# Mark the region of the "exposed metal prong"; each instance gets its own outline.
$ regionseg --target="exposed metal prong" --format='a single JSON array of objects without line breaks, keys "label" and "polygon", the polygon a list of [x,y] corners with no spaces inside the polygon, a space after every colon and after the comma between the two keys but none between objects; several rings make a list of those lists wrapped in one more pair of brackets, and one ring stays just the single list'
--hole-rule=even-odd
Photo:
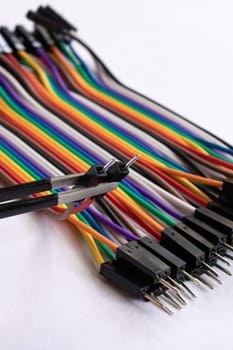
[{"label": "exposed metal prong", "polygon": [[233,251],[233,246],[230,245],[226,243],[223,243],[224,246],[228,249],[232,251]]},{"label": "exposed metal prong", "polygon": [[221,255],[217,253],[215,253],[215,256],[219,258],[218,259],[225,263],[226,265],[231,266],[231,264],[227,261],[229,260],[227,260]]},{"label": "exposed metal prong", "polygon": [[224,256],[228,258],[229,259],[233,260],[233,255],[227,254],[229,253],[224,253]]},{"label": "exposed metal prong", "polygon": [[193,298],[197,298],[197,295],[191,290],[192,289],[188,287],[184,282],[180,282],[183,287]]},{"label": "exposed metal prong", "polygon": [[177,294],[179,295],[175,295],[176,297],[182,305],[186,305],[187,303],[187,301],[180,295],[182,294]]},{"label": "exposed metal prong", "polygon": [[217,277],[219,277],[219,274],[209,265],[205,262],[203,262],[201,263],[205,266],[203,267],[207,267],[205,268],[213,273],[211,274],[213,274]]},{"label": "exposed metal prong", "polygon": [[198,280],[212,290],[214,289],[214,286],[210,283],[204,279],[202,279],[204,278],[200,276],[199,275]]},{"label": "exposed metal prong", "polygon": [[215,266],[222,271],[230,276],[232,276],[232,275],[231,271],[228,270],[223,267],[217,263],[215,263]]},{"label": "exposed metal prong", "polygon": [[170,295],[166,292],[163,292],[165,293],[160,296],[163,297],[175,307],[178,309],[182,309],[182,306]]},{"label": "exposed metal prong", "polygon": [[137,160],[140,156],[141,155],[137,154],[127,162],[125,166],[127,168],[131,167]]},{"label": "exposed metal prong", "polygon": [[211,272],[207,270],[206,272],[205,270],[205,274],[212,278],[220,284],[222,284],[222,281],[212,273]]},{"label": "exposed metal prong", "polygon": [[167,281],[162,278],[162,279],[159,280],[160,285],[161,284],[168,289],[172,291],[176,294],[178,295],[179,294],[179,290],[175,287],[172,285]]},{"label": "exposed metal prong", "polygon": [[176,288],[182,292],[184,292],[184,289],[182,285],[180,284],[175,280],[169,276],[167,276],[167,280],[168,278],[172,284],[174,284],[175,287],[178,287]]},{"label": "exposed metal prong", "polygon": [[194,277],[190,274],[185,271],[183,271],[184,275],[188,278],[187,279],[191,281],[198,286],[202,286],[201,285],[200,281],[196,278]]},{"label": "exposed metal prong", "polygon": [[113,164],[117,162],[117,160],[115,159],[110,159],[103,167],[103,172],[106,172]]},{"label": "exposed metal prong", "polygon": [[174,315],[174,312],[171,310],[156,297],[151,295],[147,293],[143,294],[144,297],[145,298],[163,310],[170,315]]}]

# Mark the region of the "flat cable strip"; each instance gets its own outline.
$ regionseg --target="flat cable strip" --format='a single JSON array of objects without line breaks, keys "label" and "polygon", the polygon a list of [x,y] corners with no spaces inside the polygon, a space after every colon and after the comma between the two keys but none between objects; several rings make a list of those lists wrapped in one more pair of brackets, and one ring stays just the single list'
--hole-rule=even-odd
[{"label": "flat cable strip", "polygon": [[[104,243],[110,247],[111,249],[116,250],[116,244],[112,242],[90,227],[80,221],[76,216],[73,215],[69,217],[69,220],[76,226],[82,229],[98,240]],[[35,179],[30,176],[22,171],[19,167],[0,151],[3,161],[6,162],[7,166],[8,166],[8,170],[12,171],[13,174],[15,174],[14,179],[19,183],[32,181]]]},{"label": "flat cable strip", "polygon": [[[38,70],[38,66],[35,66],[35,61],[33,64],[30,59],[30,62],[34,65],[32,66],[37,67]],[[193,177],[189,174],[186,174],[185,177]],[[180,174],[180,172],[177,172],[177,174]],[[206,179],[202,181],[208,181]],[[195,176],[196,179],[199,177]],[[29,60],[28,56],[26,56],[28,59]],[[25,57],[25,56],[23,53],[24,57]],[[172,171],[174,171],[173,169]]]},{"label": "flat cable strip", "polygon": [[[108,221],[108,225],[111,225],[111,227],[114,227],[112,228],[118,231],[118,228],[120,230],[119,232],[122,234],[127,235],[125,236],[131,239],[135,239],[135,236],[131,235],[130,233],[123,229],[119,227],[119,228],[117,227],[110,224],[112,223]],[[67,184],[69,184],[73,183],[74,180],[77,179],[77,175],[70,175],[68,178]],[[13,136],[13,137],[17,143],[20,150],[22,150],[19,152],[23,152],[22,151],[23,146],[25,149],[25,145],[19,142],[16,137]],[[64,184],[64,177],[59,177],[61,178],[56,178],[55,181],[56,181],[55,184],[62,185],[60,184]],[[10,136],[10,134],[5,128],[5,132],[3,133],[7,134],[7,132]],[[38,164],[42,164],[42,158],[39,163],[38,161]],[[27,150],[26,154],[28,155],[29,152]],[[35,164],[33,161],[33,165],[35,168]],[[46,177],[47,175],[45,171]],[[104,216],[102,216],[101,221],[103,217]],[[106,219],[104,222],[106,223]],[[3,190],[4,192],[4,189]]]},{"label": "flat cable strip", "polygon": [[77,37],[72,44],[78,47],[78,52],[80,48],[90,55],[95,63],[97,71],[99,76],[108,83],[114,86],[114,88],[118,89],[125,94],[129,96],[138,100],[138,102],[150,108],[156,113],[163,115],[184,125],[188,129],[190,129],[198,135],[204,139],[207,139],[220,145],[225,145],[232,149],[232,146],[227,143],[227,142],[212,134],[208,131],[195,124],[189,120],[164,106],[159,103],[128,87],[122,83],[117,79],[93,50],[84,41]]},{"label": "flat cable strip", "polygon": [[[54,47],[53,50],[54,52],[55,50],[55,54],[58,55],[57,49],[56,52]],[[228,166],[226,162],[225,165],[227,168],[229,166],[230,168],[229,164]],[[200,154],[195,151],[197,155],[198,153],[200,156]],[[221,162],[219,159],[218,162]],[[212,156],[208,156],[209,158]],[[187,147],[185,146],[184,146],[185,148]],[[64,61],[63,62],[64,64]],[[110,99],[110,98],[109,97],[109,99]],[[161,130],[160,131],[161,133]],[[213,158],[212,157],[212,159],[213,159]],[[223,163],[222,162],[222,164],[223,164]]]},{"label": "flat cable strip", "polygon": [[[135,176],[137,175],[135,174],[134,174]],[[98,151],[100,151],[99,149]],[[110,156],[106,156],[108,157]],[[97,146],[96,145],[96,147],[97,147]],[[108,159],[109,159],[110,158],[108,158]]]},{"label": "flat cable strip", "polygon": [[[52,118],[56,120],[56,125],[60,125],[62,129],[66,130],[69,135],[72,135],[73,139],[77,139],[81,142],[83,141],[82,146],[85,145],[89,145],[90,143],[90,149],[96,148],[96,150],[98,154],[101,152],[105,154],[106,152],[101,148],[98,145],[94,144],[89,140],[81,134],[76,130],[73,129],[69,126],[63,122],[59,119],[52,115],[48,111],[43,108],[37,103],[33,105],[35,106],[35,108],[39,111],[41,111],[41,115],[45,116],[44,117],[48,116],[49,119],[48,120]],[[171,192],[175,193],[179,198],[180,196],[180,194],[167,184],[162,182],[162,183],[165,187],[169,188]],[[29,95],[27,95],[27,100],[29,97]],[[161,183],[161,179],[159,179],[160,181]]]}]

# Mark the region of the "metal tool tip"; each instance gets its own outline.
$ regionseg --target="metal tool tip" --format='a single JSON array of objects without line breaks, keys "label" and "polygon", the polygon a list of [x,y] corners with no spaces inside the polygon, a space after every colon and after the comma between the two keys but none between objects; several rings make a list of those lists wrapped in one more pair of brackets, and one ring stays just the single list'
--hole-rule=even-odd
[{"label": "metal tool tip", "polygon": [[140,156],[141,155],[137,154],[129,160],[126,164],[125,167],[128,168],[132,166],[137,160]]}]

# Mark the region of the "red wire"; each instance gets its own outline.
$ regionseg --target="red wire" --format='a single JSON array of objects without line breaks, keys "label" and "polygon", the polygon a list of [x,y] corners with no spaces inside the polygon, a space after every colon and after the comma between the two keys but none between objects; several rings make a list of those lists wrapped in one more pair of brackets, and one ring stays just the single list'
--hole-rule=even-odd
[{"label": "red wire", "polygon": [[[139,158],[138,162],[142,164],[158,175],[170,184],[186,195],[186,196],[190,198],[199,204],[205,206],[207,206],[208,203],[209,202],[180,184],[168,175],[153,166],[147,162],[142,159],[144,158]],[[35,80],[31,74],[21,66],[19,62],[17,61],[13,55],[9,54],[7,54],[7,56],[17,67],[22,73],[27,75],[28,78],[40,95],[41,94],[42,94],[44,99],[49,103],[58,108],[72,119],[74,119],[73,115],[60,105],[58,106],[41,87],[39,83],[35,83]],[[127,152],[124,148],[123,150],[119,144],[118,147],[125,155],[132,156],[130,152]],[[69,162],[68,166],[72,167],[72,169],[76,170],[76,166],[71,166],[70,162]]]},{"label": "red wire", "polygon": [[161,234],[144,221],[142,220],[131,211],[129,209],[110,193],[107,193],[106,195],[120,210],[130,217],[136,222],[153,236],[157,239],[160,240],[161,238]]}]

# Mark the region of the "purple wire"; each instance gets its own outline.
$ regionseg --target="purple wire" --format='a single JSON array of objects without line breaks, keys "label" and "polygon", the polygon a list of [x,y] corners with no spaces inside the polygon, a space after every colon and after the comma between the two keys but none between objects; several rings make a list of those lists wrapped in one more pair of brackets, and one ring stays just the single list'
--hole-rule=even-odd
[{"label": "purple wire", "polygon": [[135,235],[126,229],[118,225],[110,220],[110,219],[103,215],[95,209],[92,207],[88,207],[87,210],[95,217],[107,226],[108,226],[125,237],[130,240],[138,240],[139,238]]},{"label": "purple wire", "polygon": [[[106,118],[95,111],[93,109],[74,98],[71,95],[60,74],[56,66],[55,65],[47,55],[44,51],[43,49],[39,48],[35,52],[41,57],[52,72],[57,81],[57,82],[65,95],[70,98],[73,102],[77,104],[82,108],[86,109],[89,113],[91,113],[97,117],[98,119],[102,120],[110,125],[112,126],[110,127],[118,128],[123,135],[125,135],[126,134],[125,129],[114,123],[114,122],[110,121]],[[163,158],[163,154],[161,152],[141,138],[133,134],[129,131],[127,129],[127,134],[137,142],[140,143],[146,147],[153,153]]]},{"label": "purple wire", "polygon": [[[100,213],[92,207],[89,207],[88,210],[90,213],[103,223],[127,238],[127,239],[132,240],[136,240],[139,238],[133,234],[129,231],[125,229],[114,223],[109,219],[102,214]],[[28,155],[24,154],[23,154],[21,150],[17,149],[17,153],[18,153],[20,157],[24,157],[36,170],[41,169],[42,172],[43,170],[44,175],[49,178],[52,175],[41,168],[40,168],[39,164],[36,163],[34,159],[31,159]],[[14,149],[16,150],[15,146]]]},{"label": "purple wire", "polygon": [[183,216],[183,215],[168,205],[160,199],[154,196],[151,192],[144,188],[134,181],[133,181],[130,179],[126,180],[135,187],[134,188],[150,200],[155,204],[172,216],[179,220],[182,220]]},{"label": "purple wire", "polygon": [[[181,218],[180,214],[164,203],[158,198],[157,198],[148,191],[131,179],[128,179],[124,181],[129,183],[145,196],[149,198],[151,201],[170,214],[179,220],[181,219]],[[0,81],[1,83],[15,101],[24,108],[27,112],[32,113],[36,115],[41,119],[44,120],[44,118],[36,113],[24,103],[22,99],[16,94],[14,90],[9,83],[4,77],[0,75]],[[88,150],[76,140],[73,140],[70,135],[66,134],[62,130],[58,129],[55,125],[50,122],[49,123],[46,119],[46,124],[50,125],[51,127],[59,132],[63,135],[68,139],[75,143],[77,146],[79,148],[85,152],[90,154],[90,151]],[[98,155],[98,159],[100,163],[104,163],[106,161]],[[93,152],[93,156],[95,156],[94,154]]]}]

